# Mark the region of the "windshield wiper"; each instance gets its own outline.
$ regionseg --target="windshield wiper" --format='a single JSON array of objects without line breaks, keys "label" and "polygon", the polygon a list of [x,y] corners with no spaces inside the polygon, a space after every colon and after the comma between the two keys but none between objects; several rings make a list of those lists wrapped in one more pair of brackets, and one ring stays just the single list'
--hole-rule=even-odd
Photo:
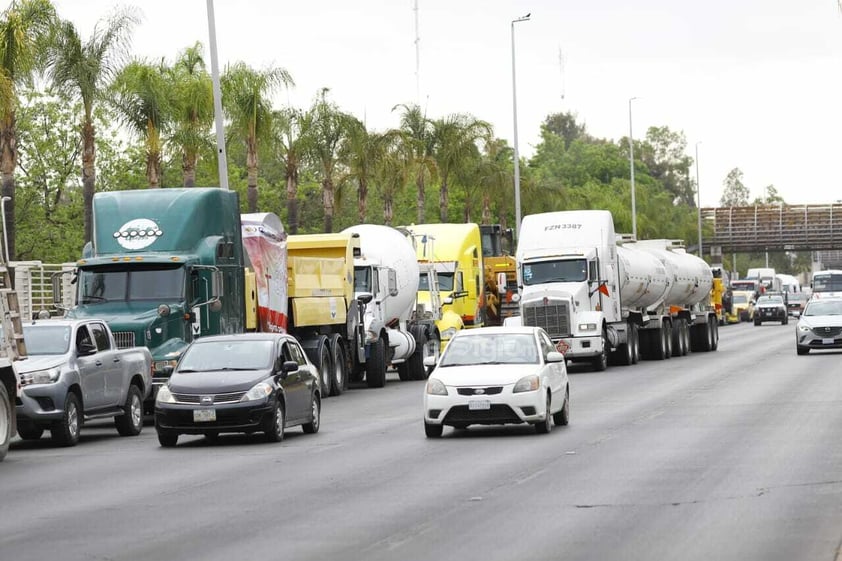
[{"label": "windshield wiper", "polygon": [[218,370],[223,371],[244,371],[255,370],[255,368],[232,367],[223,367],[218,369]]}]

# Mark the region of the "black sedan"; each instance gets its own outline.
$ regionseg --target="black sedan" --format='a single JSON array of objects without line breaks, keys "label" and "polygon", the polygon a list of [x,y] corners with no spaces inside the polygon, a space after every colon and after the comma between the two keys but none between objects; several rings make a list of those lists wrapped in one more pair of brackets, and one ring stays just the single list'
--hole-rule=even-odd
[{"label": "black sedan", "polygon": [[237,432],[263,432],[269,442],[281,442],[286,428],[300,424],[306,434],[319,431],[321,399],[317,373],[296,339],[288,335],[268,333],[257,333],[206,337],[194,341],[183,353],[167,385],[160,388],[155,402],[155,422],[160,446],[175,447],[180,434],[200,434],[213,441],[220,433]]},{"label": "black sedan", "polygon": [[778,321],[784,326],[788,323],[788,311],[783,297],[779,295],[765,295],[758,298],[755,305],[754,314],[754,325],[757,326],[766,321]]}]

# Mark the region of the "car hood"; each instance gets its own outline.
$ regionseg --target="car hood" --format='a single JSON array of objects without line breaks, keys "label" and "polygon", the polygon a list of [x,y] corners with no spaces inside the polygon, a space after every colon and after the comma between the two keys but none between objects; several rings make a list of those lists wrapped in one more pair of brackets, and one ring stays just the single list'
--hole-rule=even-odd
[{"label": "car hood", "polygon": [[824,327],[838,327],[842,326],[842,316],[838,315],[833,315],[831,316],[810,316],[808,317],[802,316],[798,323],[801,325],[805,325],[811,328]]},{"label": "car hood", "polygon": [[494,365],[483,364],[485,365],[453,366],[437,367],[431,376],[440,380],[447,386],[476,386],[507,385],[514,384],[523,377],[532,374],[540,373],[541,365],[534,364]]},{"label": "car hood", "polygon": [[175,371],[169,380],[169,387],[172,392],[193,394],[200,393],[223,393],[247,391],[259,382],[269,378],[271,373],[269,370],[258,370],[236,371],[227,370],[222,371],[187,372],[183,373]]},{"label": "car hood", "polygon": [[67,363],[68,355],[30,355],[24,360],[15,362],[15,368],[20,374],[44,370],[60,366]]}]

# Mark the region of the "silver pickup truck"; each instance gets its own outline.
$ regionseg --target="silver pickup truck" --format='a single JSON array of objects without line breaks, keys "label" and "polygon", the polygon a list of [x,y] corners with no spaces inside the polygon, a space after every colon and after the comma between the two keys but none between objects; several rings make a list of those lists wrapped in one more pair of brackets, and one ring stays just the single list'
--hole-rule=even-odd
[{"label": "silver pickup truck", "polygon": [[54,443],[71,447],[78,442],[81,428],[85,420],[113,416],[118,433],[124,436],[137,436],[143,428],[143,402],[151,390],[151,355],[145,346],[119,350],[111,332],[105,321],[95,320],[46,319],[23,324],[23,332],[28,358],[15,364],[21,379],[21,399],[16,409],[18,434],[23,440],[35,440],[41,437],[45,429],[49,429]]}]

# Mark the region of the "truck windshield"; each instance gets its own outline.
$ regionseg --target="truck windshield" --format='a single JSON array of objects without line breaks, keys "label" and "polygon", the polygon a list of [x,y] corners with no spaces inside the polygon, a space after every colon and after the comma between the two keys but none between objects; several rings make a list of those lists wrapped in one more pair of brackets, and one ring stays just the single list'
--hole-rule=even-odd
[{"label": "truck windshield", "polygon": [[[454,290],[454,272],[436,272],[437,279],[440,291],[445,291],[449,292]],[[422,273],[419,278],[419,284],[418,291],[430,291],[429,278],[426,273]]]},{"label": "truck windshield", "polygon": [[134,268],[130,270],[109,268],[83,269],[79,271],[79,303],[86,304],[109,301],[144,300],[167,301],[178,301],[184,299],[185,278],[184,269],[179,266],[167,268]]},{"label": "truck windshield", "polygon": [[29,355],[61,355],[66,353],[69,348],[70,334],[70,326],[25,325],[23,329],[24,341]]},{"label": "truck windshield", "polygon": [[574,259],[570,260],[563,260],[547,261],[523,265],[522,275],[524,285],[533,285],[554,282],[583,282],[587,280],[587,261],[584,259]]},{"label": "truck windshield", "polygon": [[813,292],[831,292],[842,291],[842,274],[832,274],[826,275],[814,275],[813,280]]}]

